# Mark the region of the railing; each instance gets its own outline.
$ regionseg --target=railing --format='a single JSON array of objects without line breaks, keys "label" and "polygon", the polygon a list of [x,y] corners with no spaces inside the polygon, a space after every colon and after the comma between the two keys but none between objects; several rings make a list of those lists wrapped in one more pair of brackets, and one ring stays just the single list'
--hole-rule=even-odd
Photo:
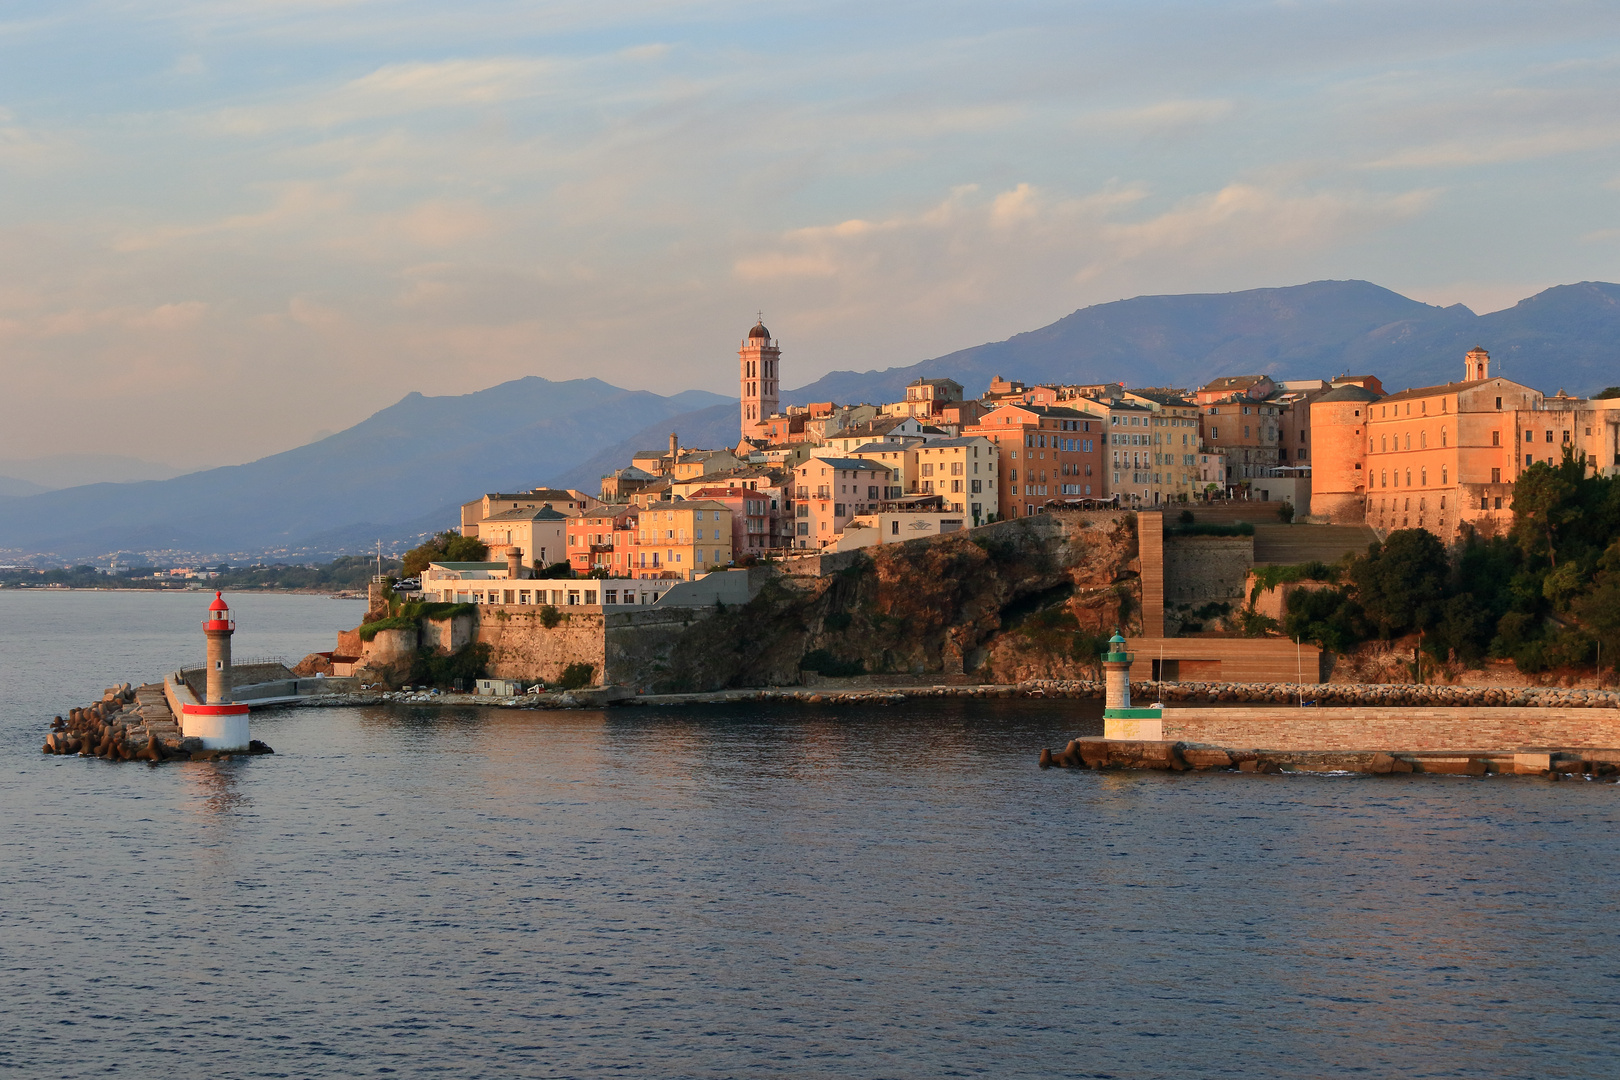
[{"label": "railing", "polygon": [[[288,667],[292,666],[285,656],[275,655],[267,656],[232,657],[231,667],[238,667],[255,665],[278,664]],[[208,662],[204,660],[181,670],[207,670]]]}]

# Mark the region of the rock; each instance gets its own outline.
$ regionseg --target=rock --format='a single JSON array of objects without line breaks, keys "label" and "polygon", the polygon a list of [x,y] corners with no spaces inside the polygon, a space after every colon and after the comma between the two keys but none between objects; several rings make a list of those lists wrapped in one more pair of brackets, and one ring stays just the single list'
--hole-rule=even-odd
[{"label": "rock", "polygon": [[1180,756],[1192,769],[1227,768],[1232,765],[1232,759],[1229,753],[1223,749],[1190,747],[1182,746],[1180,750]]},{"label": "rock", "polygon": [[1369,771],[1374,774],[1381,775],[1387,775],[1392,772],[1396,759],[1390,754],[1383,752],[1374,753],[1369,766]]},{"label": "rock", "polygon": [[[1050,748],[1042,748],[1039,759],[1039,767],[1042,769],[1048,769],[1052,767],[1053,763],[1053,756]],[[48,747],[46,752],[51,752]]]}]

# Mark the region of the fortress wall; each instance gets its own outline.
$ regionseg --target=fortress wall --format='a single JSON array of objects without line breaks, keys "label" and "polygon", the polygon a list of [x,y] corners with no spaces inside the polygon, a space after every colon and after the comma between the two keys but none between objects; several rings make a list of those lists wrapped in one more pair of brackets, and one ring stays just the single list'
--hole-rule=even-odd
[{"label": "fortress wall", "polygon": [[1204,743],[1223,747],[1279,750],[1502,751],[1526,748],[1620,748],[1620,709],[1493,707],[1474,708],[1292,707],[1259,705],[1243,708],[1166,708],[1162,717],[1165,740]]},{"label": "fortress wall", "polygon": [[1246,600],[1245,581],[1254,562],[1254,537],[1183,536],[1164,539],[1164,598],[1166,603],[1199,606],[1209,602]]},{"label": "fortress wall", "polygon": [[604,664],[604,617],[599,608],[576,610],[565,607],[556,609],[561,618],[555,626],[545,627],[539,606],[502,606],[480,608],[471,631],[474,639],[490,646],[492,652],[487,672],[491,678],[556,681],[570,664],[583,662],[591,665],[595,674],[594,682],[601,683]]}]

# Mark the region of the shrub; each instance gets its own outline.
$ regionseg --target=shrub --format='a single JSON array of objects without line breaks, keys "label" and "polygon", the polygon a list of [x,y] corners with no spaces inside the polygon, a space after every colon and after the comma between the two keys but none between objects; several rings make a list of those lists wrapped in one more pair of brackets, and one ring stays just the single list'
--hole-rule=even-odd
[{"label": "shrub", "polygon": [[484,676],[492,651],[488,643],[470,642],[453,654],[441,654],[419,649],[412,663],[409,679],[410,683],[444,687],[451,685],[459,678],[465,684]]},{"label": "shrub", "polygon": [[837,658],[825,649],[817,649],[805,654],[799,665],[801,669],[811,671],[829,677],[846,677],[866,674],[865,662],[861,660],[848,661]]},{"label": "shrub", "polygon": [[852,622],[852,616],[847,612],[832,612],[824,620],[824,626],[829,630],[835,632],[841,632],[848,629]]},{"label": "shrub", "polygon": [[574,662],[566,666],[557,683],[558,688],[566,691],[592,686],[595,670],[594,665],[584,662]]},{"label": "shrub", "polygon": [[1183,509],[1178,516],[1178,520],[1181,524],[1188,525],[1193,524],[1195,520],[1194,513],[1189,509]]},{"label": "shrub", "polygon": [[416,624],[415,618],[399,615],[395,615],[370,623],[362,624],[358,629],[358,634],[363,641],[372,641],[377,633],[387,630],[415,628]]},{"label": "shrub", "polygon": [[542,624],[546,629],[555,628],[562,620],[562,615],[556,607],[548,603],[539,608],[539,617]]},{"label": "shrub", "polygon": [[1288,501],[1281,502],[1277,509],[1277,516],[1280,521],[1286,524],[1291,524],[1295,516],[1296,512],[1294,505]]}]

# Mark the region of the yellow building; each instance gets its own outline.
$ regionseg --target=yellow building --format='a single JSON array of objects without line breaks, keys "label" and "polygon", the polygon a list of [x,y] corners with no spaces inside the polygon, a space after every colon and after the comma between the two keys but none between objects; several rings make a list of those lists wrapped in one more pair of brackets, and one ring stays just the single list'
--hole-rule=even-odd
[{"label": "yellow building", "polygon": [[975,527],[989,519],[990,515],[998,512],[997,482],[1000,468],[1000,447],[984,435],[931,441],[915,449],[916,493],[942,495],[944,511],[967,516]]},{"label": "yellow building", "polygon": [[637,577],[673,576],[691,580],[717,566],[724,567],[733,562],[731,510],[722,503],[708,500],[657,502],[639,513],[631,573]]}]

